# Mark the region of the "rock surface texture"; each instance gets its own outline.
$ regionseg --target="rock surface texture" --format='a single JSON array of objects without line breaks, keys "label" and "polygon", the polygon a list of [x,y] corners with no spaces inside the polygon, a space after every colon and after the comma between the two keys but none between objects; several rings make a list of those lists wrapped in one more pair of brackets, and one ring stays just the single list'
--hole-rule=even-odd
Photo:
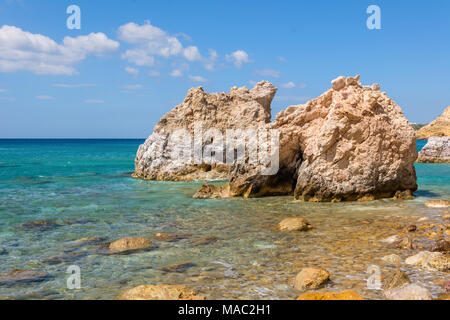
[{"label": "rock surface texture", "polygon": [[323,292],[305,293],[300,296],[297,300],[364,300],[364,298],[359,294],[353,291],[349,290],[341,292]]},{"label": "rock surface texture", "polygon": [[[362,86],[357,77],[340,77],[332,81],[332,88],[317,98],[302,105],[291,106],[279,113],[274,121],[265,127],[280,131],[279,155],[279,170],[277,174],[270,176],[261,175],[261,167],[248,164],[234,164],[230,171],[228,196],[257,197],[261,196],[294,194],[296,199],[315,202],[370,200],[382,198],[408,199],[417,190],[416,175],[414,166],[417,156],[415,132],[398,105],[383,92],[378,84],[370,86]],[[221,193],[214,189],[216,197]],[[201,197],[207,197],[204,192]]]},{"label": "rock surface texture", "polygon": [[431,137],[450,136],[450,105],[444,110],[443,114],[427,125],[418,130],[416,134],[418,139],[427,139]]},{"label": "rock surface texture", "polygon": [[[234,87],[227,95],[225,92],[208,94],[201,87],[190,89],[183,102],[168,113],[157,123],[153,133],[139,149],[136,156],[134,178],[164,181],[184,181],[227,178],[229,166],[222,164],[195,163],[195,158],[190,165],[185,160],[172,157],[173,152],[178,148],[179,142],[176,138],[176,131],[182,129],[192,134],[192,144],[204,139],[196,139],[194,135],[196,123],[201,122],[204,135],[211,128],[218,129],[224,136],[227,129],[238,129],[245,130],[251,127],[258,128],[271,121],[271,103],[278,89],[267,81],[261,81],[251,91],[245,87],[239,88]],[[207,139],[201,143],[204,148]]]},{"label": "rock surface texture", "polygon": [[450,163],[450,135],[445,137],[430,137],[425,147],[421,151],[418,158],[417,162],[422,163]]},{"label": "rock surface texture", "polygon": [[119,300],[205,300],[205,297],[198,295],[193,291],[183,285],[169,285],[161,284],[159,285],[145,285],[139,286],[135,288],[121,292],[116,299]]}]

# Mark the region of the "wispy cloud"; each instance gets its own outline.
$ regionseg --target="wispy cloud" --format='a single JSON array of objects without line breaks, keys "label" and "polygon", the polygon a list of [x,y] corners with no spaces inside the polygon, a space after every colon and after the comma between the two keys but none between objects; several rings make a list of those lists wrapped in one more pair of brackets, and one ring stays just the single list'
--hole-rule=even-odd
[{"label": "wispy cloud", "polygon": [[143,88],[144,87],[140,84],[135,84],[133,85],[129,85],[123,86],[123,89],[128,90],[138,90]]},{"label": "wispy cloud", "polygon": [[54,100],[54,97],[47,95],[40,95],[35,97],[37,98],[35,99],[42,100]]},{"label": "wispy cloud", "polygon": [[209,81],[205,78],[201,76],[194,76],[190,75],[189,78],[191,81],[196,82],[205,83]]},{"label": "wispy cloud", "polygon": [[254,72],[258,75],[263,76],[268,76],[276,78],[278,78],[280,75],[281,74],[280,71],[269,69],[264,69],[260,70],[257,70]]},{"label": "wispy cloud", "polygon": [[282,88],[290,89],[293,88],[298,88],[302,89],[306,88],[306,84],[302,82],[302,83],[297,84],[291,81],[291,82],[286,83],[278,85]]},{"label": "wispy cloud", "polygon": [[4,93],[8,91],[5,89],[0,88],[0,93]]},{"label": "wispy cloud", "polygon": [[148,75],[152,77],[156,77],[160,76],[160,72],[152,70],[153,71],[149,71],[148,74]]},{"label": "wispy cloud", "polygon": [[183,75],[183,73],[178,69],[176,69],[174,70],[170,73],[171,78],[172,77],[182,77]]},{"label": "wispy cloud", "polygon": [[226,57],[227,61],[232,62],[233,62],[236,68],[241,68],[243,64],[252,62],[249,58],[248,54],[244,51],[242,50],[238,50],[230,54],[227,54]]},{"label": "wispy cloud", "polygon": [[125,70],[127,73],[135,77],[138,76],[139,72],[139,69],[130,67],[126,67]]}]

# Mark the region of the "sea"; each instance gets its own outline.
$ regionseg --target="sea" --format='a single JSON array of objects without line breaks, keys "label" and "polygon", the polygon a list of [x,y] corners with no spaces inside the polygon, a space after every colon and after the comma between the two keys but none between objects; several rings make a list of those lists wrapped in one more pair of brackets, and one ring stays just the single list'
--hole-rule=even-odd
[{"label": "sea", "polygon": [[[191,198],[203,182],[161,182],[136,180],[131,177],[136,152],[143,139],[127,140],[31,140],[8,139],[0,141],[0,299],[113,299],[123,290],[146,284],[183,284],[210,299],[296,299],[300,293],[291,286],[295,275],[304,267],[324,268],[331,273],[331,281],[322,290],[330,291],[355,290],[367,299],[383,299],[383,291],[366,285],[374,266],[382,274],[394,270],[380,259],[384,256],[395,253],[403,259],[426,247],[432,239],[419,240],[418,249],[410,251],[389,248],[383,240],[398,233],[399,227],[423,217],[442,224],[441,218],[448,210],[427,208],[424,204],[429,199],[450,199],[450,164],[416,164],[419,188],[415,199],[407,201],[380,200],[369,202],[337,203],[303,203],[290,197],[272,197],[257,199],[222,199],[200,200]],[[401,265],[411,280],[428,288],[435,297],[443,291],[438,282],[448,280],[447,274]],[[149,250],[125,254],[106,254],[102,247],[123,237],[146,237],[153,242]],[[315,227],[307,232],[279,232],[275,225],[287,217],[305,217]],[[48,276],[35,282],[1,282],[2,276],[13,270],[29,270],[46,272]],[[45,227],[31,227],[27,222],[48,221],[54,223]],[[169,241],[154,236],[160,233],[180,235]],[[73,270],[79,270],[80,285],[73,288]],[[99,241],[83,243],[76,240],[96,236]],[[417,146],[419,151],[426,142],[418,141]]]}]

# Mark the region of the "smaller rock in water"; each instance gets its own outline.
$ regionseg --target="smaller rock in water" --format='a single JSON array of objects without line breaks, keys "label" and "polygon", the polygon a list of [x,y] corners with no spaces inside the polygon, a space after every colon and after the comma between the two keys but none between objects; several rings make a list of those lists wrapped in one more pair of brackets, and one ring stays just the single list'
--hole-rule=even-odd
[{"label": "smaller rock in water", "polygon": [[52,221],[45,220],[41,220],[39,221],[33,221],[24,223],[20,226],[24,229],[30,230],[34,229],[38,230],[43,231],[50,229],[61,227],[62,226]]},{"label": "smaller rock in water", "polygon": [[107,238],[105,237],[95,236],[91,236],[93,237],[88,237],[76,240],[74,243],[79,244],[94,244],[103,242],[107,240]]},{"label": "smaller rock in water", "polygon": [[388,290],[405,285],[406,284],[410,283],[409,277],[408,277],[406,273],[399,269],[387,273],[385,276],[384,275],[382,280],[383,288],[384,290]]},{"label": "smaller rock in water", "polygon": [[392,265],[396,265],[396,266],[401,264],[402,260],[401,260],[400,256],[399,256],[395,254],[390,254],[392,255],[388,255],[381,258],[386,264]]},{"label": "smaller rock in water", "polygon": [[414,244],[412,239],[406,236],[402,237],[401,236],[398,240],[388,244],[389,249],[390,248],[401,249],[414,249]]},{"label": "smaller rock in water", "polygon": [[430,200],[425,203],[426,206],[430,208],[445,208],[450,207],[450,201],[448,200]]},{"label": "smaller rock in water", "polygon": [[407,226],[407,228],[406,226],[404,230],[407,232],[413,232],[417,231],[417,226],[413,224],[410,225]]},{"label": "smaller rock in water", "polygon": [[306,219],[302,218],[287,218],[282,221],[278,224],[278,228],[282,231],[307,231],[313,228],[311,224]]},{"label": "smaller rock in water", "polygon": [[164,272],[170,273],[171,272],[179,273],[182,273],[186,271],[191,268],[196,266],[196,264],[188,262],[187,263],[183,263],[167,266],[160,269]]},{"label": "smaller rock in water", "polygon": [[218,239],[217,237],[213,236],[204,236],[199,238],[198,238],[192,241],[192,244],[195,245],[205,245],[210,244],[217,241]]},{"label": "smaller rock in water", "polygon": [[405,285],[385,291],[385,295],[387,299],[392,300],[432,300],[432,296],[428,290],[416,284],[405,284]]},{"label": "smaller rock in water", "polygon": [[297,275],[294,281],[294,288],[298,290],[318,289],[322,286],[328,281],[330,277],[329,271],[312,268],[305,268]]},{"label": "smaller rock in water", "polygon": [[113,253],[129,253],[147,249],[152,245],[151,241],[143,237],[140,237],[136,238],[123,238],[118,240],[114,242],[109,245],[109,250]]},{"label": "smaller rock in water", "polygon": [[71,262],[78,260],[88,255],[87,254],[86,252],[69,252],[61,255],[59,255],[53,256],[44,260],[43,262],[51,265],[55,265],[64,263]]},{"label": "smaller rock in water", "polygon": [[450,281],[446,281],[443,285],[443,287],[446,293],[450,293]]},{"label": "smaller rock in water", "polygon": [[432,247],[431,250],[433,252],[450,252],[450,241],[445,239],[444,240],[440,240],[435,242]]},{"label": "smaller rock in water", "polygon": [[364,298],[359,294],[351,290],[346,290],[346,291],[335,293],[337,292],[326,292],[306,293],[302,294],[298,299],[299,300],[364,300]]},{"label": "smaller rock in water", "polygon": [[204,296],[198,295],[193,291],[183,285],[169,285],[161,284],[159,285],[144,285],[128,290],[123,291],[117,296],[116,300],[203,300],[207,299]]},{"label": "smaller rock in water", "polygon": [[422,268],[434,271],[442,271],[444,272],[450,270],[450,256],[437,252],[423,251],[419,253],[406,259],[405,263],[409,265],[415,265]]},{"label": "smaller rock in water", "polygon": [[39,271],[25,270],[17,270],[17,269],[6,273],[0,274],[0,285],[14,285],[22,283],[39,282],[44,281],[49,277],[48,273]]},{"label": "smaller rock in water", "polygon": [[154,234],[153,239],[164,241],[173,242],[174,242],[186,239],[191,236],[189,235],[191,234],[173,234],[159,233],[155,235]]},{"label": "smaller rock in water", "polygon": [[419,154],[417,162],[422,163],[450,163],[450,137],[431,137],[423,148]]},{"label": "smaller rock in water", "polygon": [[0,255],[4,255],[8,254],[8,252],[5,248],[1,247],[0,248]]},{"label": "smaller rock in water", "polygon": [[193,198],[196,199],[216,199],[225,198],[229,197],[229,185],[221,186],[217,186],[209,184],[205,182],[199,190],[194,194]]}]

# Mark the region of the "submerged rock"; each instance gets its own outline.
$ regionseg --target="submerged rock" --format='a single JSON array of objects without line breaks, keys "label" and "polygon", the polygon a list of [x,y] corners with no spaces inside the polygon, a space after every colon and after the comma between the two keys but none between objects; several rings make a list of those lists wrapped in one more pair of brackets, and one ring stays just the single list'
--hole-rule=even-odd
[{"label": "submerged rock", "polygon": [[441,115],[429,124],[421,128],[416,134],[418,139],[427,139],[433,137],[446,136],[450,136],[450,106],[448,106]]},{"label": "submerged rock", "polygon": [[189,262],[185,263],[181,263],[173,265],[163,267],[162,269],[161,267],[161,271],[170,273],[168,272],[182,273],[186,271],[191,268],[196,266],[196,264]]},{"label": "submerged rock", "polygon": [[174,234],[176,233],[170,234],[162,233],[158,233],[153,236],[153,239],[162,241],[175,242],[189,238],[192,235],[188,234]]},{"label": "submerged rock", "polygon": [[450,293],[450,281],[446,281],[443,285],[443,289],[444,289],[446,293]]},{"label": "submerged rock", "polygon": [[92,244],[101,243],[107,240],[107,238],[105,237],[95,236],[91,236],[93,237],[88,237],[79,239],[74,241],[73,243],[82,245],[85,244]]},{"label": "submerged rock", "polygon": [[109,245],[109,250],[113,253],[128,253],[147,249],[152,246],[152,242],[151,241],[143,237],[138,237],[140,238],[123,238],[118,240],[114,242]]},{"label": "submerged rock", "polygon": [[401,264],[402,260],[401,260],[400,256],[399,256],[395,254],[391,254],[383,257],[380,259],[382,260],[387,264],[392,265],[396,265],[396,266]]},{"label": "submerged rock", "polygon": [[321,287],[328,281],[330,277],[329,271],[312,268],[305,268],[299,273],[297,275],[294,281],[294,288],[298,290],[302,290],[317,289]]},{"label": "submerged rock", "polygon": [[189,289],[183,285],[169,285],[161,284],[159,285],[144,285],[128,290],[123,291],[117,296],[116,300],[205,300],[206,298]]},{"label": "submerged rock", "polygon": [[437,241],[432,245],[431,251],[434,252],[450,252],[450,241],[446,239],[441,240]]},{"label": "submerged rock", "polygon": [[[267,129],[278,130],[280,134],[279,153],[279,171],[273,175],[262,175],[263,165],[235,163],[230,170],[228,192],[229,197],[253,197],[294,194],[296,199],[314,202],[368,200],[383,198],[409,199],[417,189],[416,176],[414,165],[417,155],[415,133],[399,106],[383,92],[379,91],[379,86],[365,87],[361,85],[358,77],[341,77],[333,81],[333,87],[319,97],[303,105],[291,106],[280,112],[272,123],[266,125]],[[214,195],[221,194],[215,190]]]},{"label": "submerged rock", "polygon": [[448,200],[430,200],[425,203],[426,206],[430,208],[445,208],[450,207],[450,201]]},{"label": "submerged rock", "polygon": [[409,277],[408,277],[406,273],[399,269],[392,271],[383,276],[382,281],[383,289],[385,290],[389,290],[398,287],[402,286],[405,284],[410,283]]},{"label": "submerged rock", "polygon": [[423,251],[419,253],[406,259],[405,263],[409,265],[414,265],[426,269],[434,271],[450,271],[450,256],[443,254],[439,252],[433,252]]},{"label": "submerged rock", "polygon": [[171,181],[179,181],[221,179],[227,178],[229,165],[212,164],[202,159],[191,163],[186,163],[185,159],[171,156],[180,148],[181,139],[177,135],[182,129],[193,137],[194,143],[201,147],[200,152],[210,142],[202,136],[198,137],[196,133],[196,123],[201,122],[202,128],[205,132],[210,129],[218,129],[224,136],[229,129],[238,129],[245,130],[251,127],[262,126],[271,121],[271,103],[277,90],[271,83],[262,80],[251,91],[245,87],[239,88],[233,87],[229,93],[205,93],[202,87],[190,89],[184,101],[163,117],[156,125],[153,133],[139,149],[136,156],[134,177],[143,179]]},{"label": "submerged rock", "polygon": [[432,296],[428,290],[416,284],[406,284],[402,286],[394,288],[390,290],[385,291],[385,295],[387,299],[392,300],[431,300]]},{"label": "submerged rock", "polygon": [[50,229],[61,227],[61,225],[56,223],[52,221],[45,220],[41,220],[39,221],[33,221],[24,223],[20,226],[24,229],[30,230],[35,229],[35,230],[44,231]]},{"label": "submerged rock", "polygon": [[364,298],[359,294],[351,290],[345,290],[347,291],[339,292],[324,292],[306,293],[302,294],[297,300],[364,300]]},{"label": "submerged rock", "polygon": [[287,218],[282,221],[278,224],[278,228],[282,231],[307,231],[313,228],[311,224],[304,218]]},{"label": "submerged rock", "polygon": [[8,252],[5,248],[1,247],[0,248],[0,255],[4,255],[8,254]]},{"label": "submerged rock", "polygon": [[417,162],[422,163],[450,163],[450,136],[445,137],[431,137],[423,148],[419,154]]},{"label": "submerged rock", "polygon": [[87,254],[86,252],[67,252],[61,255],[56,255],[48,258],[43,261],[44,263],[48,264],[53,265],[71,262],[78,260],[88,255]]},{"label": "submerged rock", "polygon": [[12,270],[12,271],[5,273],[0,274],[0,285],[13,285],[22,283],[39,282],[44,281],[49,277],[48,273],[40,271],[26,270]]}]

